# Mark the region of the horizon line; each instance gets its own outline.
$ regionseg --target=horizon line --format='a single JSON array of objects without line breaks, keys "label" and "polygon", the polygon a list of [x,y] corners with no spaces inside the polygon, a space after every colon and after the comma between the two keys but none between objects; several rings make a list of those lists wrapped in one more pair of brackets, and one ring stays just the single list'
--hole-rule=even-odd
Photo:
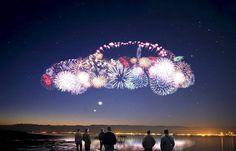
[{"label": "horizon line", "polygon": [[85,126],[83,127],[90,126],[139,126],[156,127],[175,127],[192,128],[236,128],[236,126],[227,126],[223,127],[209,126],[191,126],[169,125],[149,125],[135,124],[137,125],[133,124],[46,124],[30,123],[15,123],[13,124],[0,124],[0,126],[8,126],[25,125],[31,125],[48,126]]}]

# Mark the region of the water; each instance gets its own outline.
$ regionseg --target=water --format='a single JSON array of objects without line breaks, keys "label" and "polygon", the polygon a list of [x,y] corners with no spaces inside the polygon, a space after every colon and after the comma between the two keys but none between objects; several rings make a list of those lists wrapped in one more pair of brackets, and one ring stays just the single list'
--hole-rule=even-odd
[{"label": "water", "polygon": [[211,151],[236,151],[236,137],[192,137],[191,140],[195,142],[194,145],[189,148],[187,148],[183,151],[204,151],[202,150]]},{"label": "water", "polygon": [[[175,137],[176,146],[175,147],[175,151],[236,151],[236,137]],[[43,141],[40,145],[30,145],[26,147],[22,148],[18,148],[18,150],[35,151],[66,151],[64,150],[72,151],[76,151],[75,147],[74,140],[73,136],[68,136],[59,139],[47,141]],[[141,142],[143,137],[139,136],[129,136],[127,137],[119,137],[118,142],[115,146],[116,150],[127,151],[139,151],[143,150]],[[91,151],[98,151],[99,145],[99,141],[93,138],[91,146]],[[155,136],[156,142],[156,144],[153,149],[155,151],[159,151],[160,149],[160,136],[156,137]]]}]

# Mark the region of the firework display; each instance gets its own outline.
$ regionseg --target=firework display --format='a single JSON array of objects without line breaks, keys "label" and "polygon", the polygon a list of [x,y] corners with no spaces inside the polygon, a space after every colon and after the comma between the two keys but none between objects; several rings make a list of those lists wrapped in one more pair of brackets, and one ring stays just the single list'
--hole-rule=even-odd
[{"label": "firework display", "polygon": [[[85,58],[71,59],[57,63],[48,68],[41,78],[41,83],[48,89],[55,87],[57,89],[63,92],[69,92],[72,94],[82,94],[90,88],[127,89],[131,90],[148,86],[149,84],[151,90],[158,95],[168,95],[174,93],[180,88],[186,88],[194,84],[195,78],[193,73],[189,65],[183,61],[183,56],[176,56],[171,52],[163,48],[157,44],[153,44],[148,42],[134,41],[129,41],[127,42],[112,42],[101,46],[92,54]],[[135,57],[129,57],[125,56],[117,58],[105,58],[104,54],[106,50],[110,50],[115,48],[118,49],[127,46],[133,46],[137,49]],[[155,55],[147,56],[142,56],[142,51],[154,52]]]}]

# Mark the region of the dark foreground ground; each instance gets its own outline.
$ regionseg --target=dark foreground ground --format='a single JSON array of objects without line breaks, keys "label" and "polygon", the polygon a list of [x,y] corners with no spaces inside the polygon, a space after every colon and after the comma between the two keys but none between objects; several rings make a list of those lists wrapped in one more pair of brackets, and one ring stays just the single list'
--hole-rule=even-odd
[{"label": "dark foreground ground", "polygon": [[26,132],[7,130],[0,130],[0,145],[3,150],[4,148],[4,151],[14,151],[20,148],[24,148],[28,146],[39,146],[37,145],[51,146],[56,142],[52,140],[56,139],[54,138],[59,138],[59,136],[44,135],[38,134],[31,134]]}]

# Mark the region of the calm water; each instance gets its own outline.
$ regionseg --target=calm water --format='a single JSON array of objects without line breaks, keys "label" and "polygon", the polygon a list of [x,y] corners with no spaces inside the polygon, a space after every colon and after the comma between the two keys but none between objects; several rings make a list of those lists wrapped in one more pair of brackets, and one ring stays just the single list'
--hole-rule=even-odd
[{"label": "calm water", "polygon": [[[175,151],[236,151],[236,137],[175,137],[176,146],[175,147]],[[64,151],[66,150],[71,151],[75,151],[75,147],[74,140],[72,136],[68,136],[63,138],[52,141],[56,141],[52,144],[46,142],[39,145],[32,146],[28,146],[24,148],[19,148],[19,150],[34,151],[52,151],[50,150],[59,151]],[[142,150],[142,146],[141,142],[143,137],[137,136],[133,136],[131,137],[121,138],[117,139],[119,140],[115,147],[117,150],[128,151],[140,151]],[[92,142],[91,147],[92,151],[98,151],[99,145],[99,141],[94,139]],[[159,151],[160,149],[160,137],[156,137],[156,145],[155,145],[153,150],[155,151]]]}]

